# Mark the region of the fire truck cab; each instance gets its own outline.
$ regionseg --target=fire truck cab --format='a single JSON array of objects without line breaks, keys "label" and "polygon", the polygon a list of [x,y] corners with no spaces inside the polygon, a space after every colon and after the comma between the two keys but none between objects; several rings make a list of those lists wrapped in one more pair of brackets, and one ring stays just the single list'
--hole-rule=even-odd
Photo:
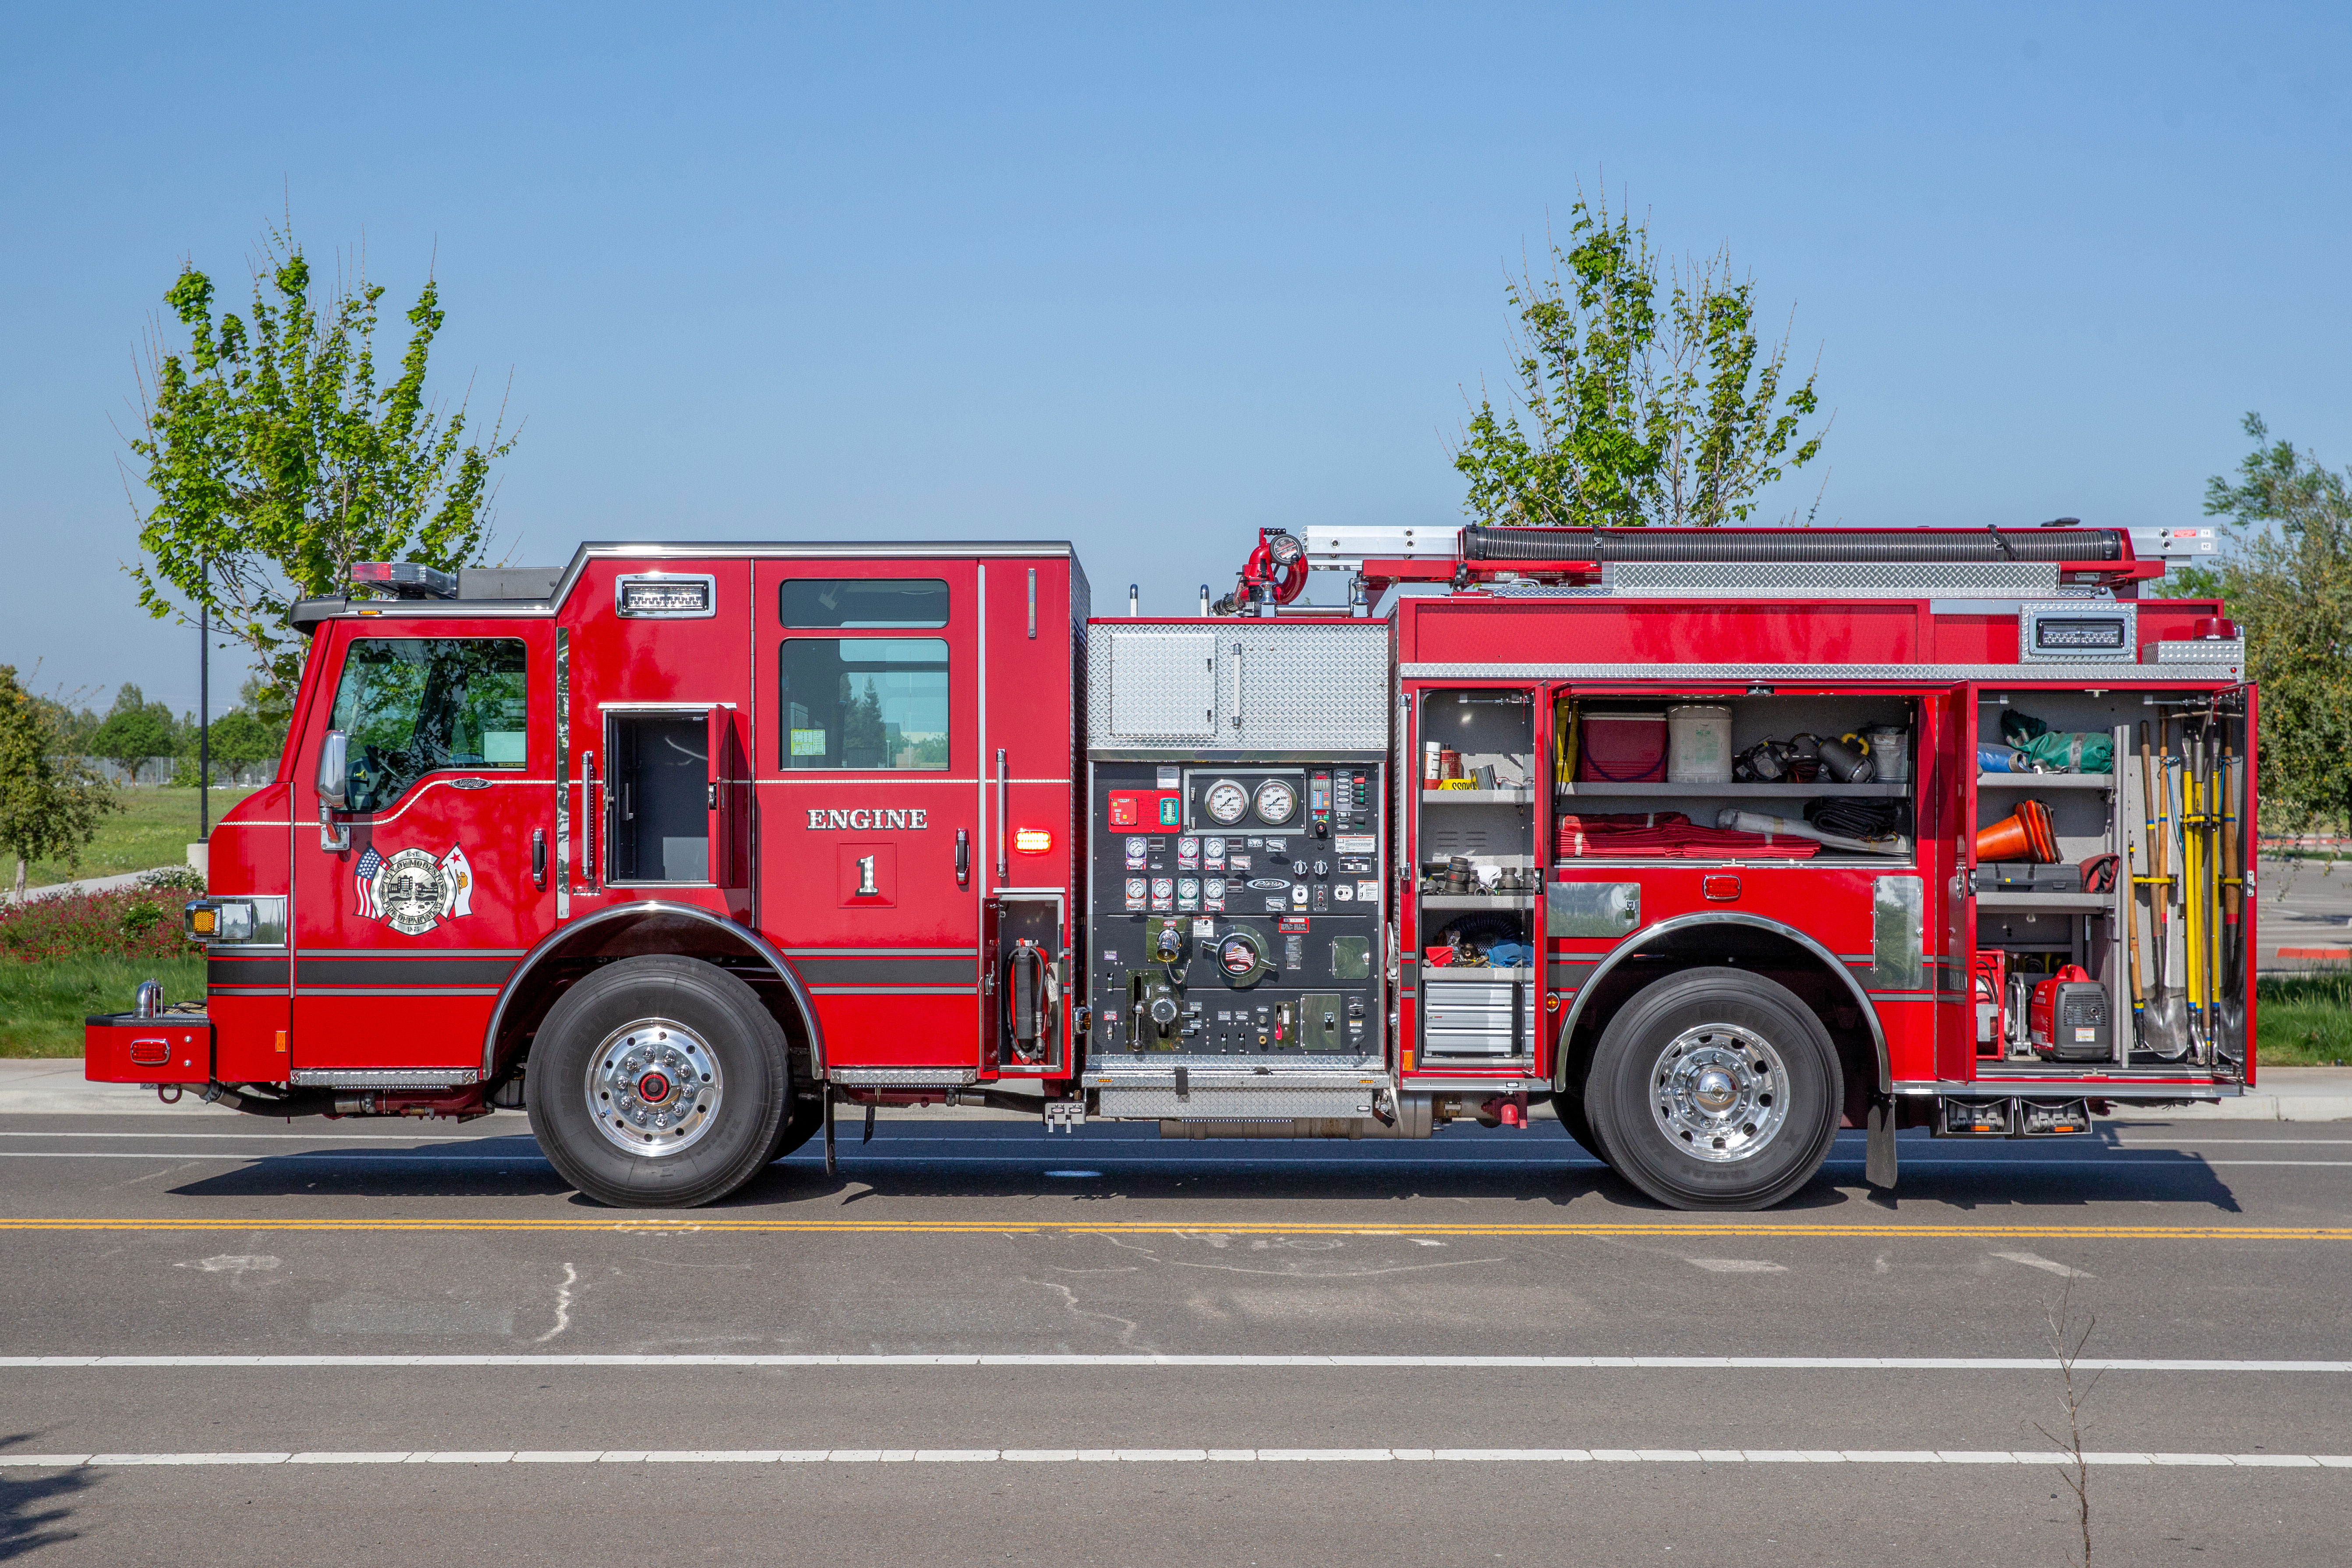
[{"label": "fire truck cab", "polygon": [[[1085,573],[1061,543],[588,545],[562,570],[358,568],[351,593],[297,609],[312,645],[278,775],[222,821],[187,927],[208,956],[205,998],[89,1020],[89,1078],[178,1086],[259,1114],[467,1116],[525,1106],[550,1161],[584,1193],[613,1205],[696,1205],[724,1196],[855,1108],[910,1103],[1020,1109],[1063,1131],[1099,1119],[1156,1121],[1163,1137],[1424,1137],[1454,1122],[1518,1128],[1548,1103],[1580,1143],[1653,1199],[1685,1208],[1769,1207],[1814,1177],[1840,1126],[1867,1129],[1870,1179],[1892,1183],[1897,1127],[1979,1137],[2081,1132],[2101,1104],[2213,1100],[2252,1083],[2253,693],[2219,605],[2138,597],[2167,556],[2211,550],[2210,531],[2099,530],[2071,524],[1988,530],[1322,529],[1262,535],[1231,596],[1184,618],[1091,617]],[[1299,601],[1314,568],[1348,573],[1345,605]]]}]

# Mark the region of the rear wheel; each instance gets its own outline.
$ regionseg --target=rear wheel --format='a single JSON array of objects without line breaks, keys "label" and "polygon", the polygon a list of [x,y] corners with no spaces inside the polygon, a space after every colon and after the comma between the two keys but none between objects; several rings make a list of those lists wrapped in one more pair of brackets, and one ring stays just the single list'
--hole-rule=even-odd
[{"label": "rear wheel", "polygon": [[1682,1209],[1760,1209],[1783,1201],[1811,1179],[1831,1149],[1843,1097],[1843,1076],[1835,1047],[1814,1014],[1790,990],[1767,978],[1730,969],[1705,969],[1667,977],[1634,995],[1610,1021],[1595,1049],[1582,1103],[1603,1159],[1620,1175],[1658,1202]]},{"label": "rear wheel", "polygon": [[791,1086],[784,1033],[745,982],[705,962],[670,956],[629,958],[600,969],[565,992],[537,1033],[524,1090],[535,1135],[556,1169],[585,1195],[615,1207],[688,1207],[709,1202],[739,1188],[769,1162],[785,1133]]}]

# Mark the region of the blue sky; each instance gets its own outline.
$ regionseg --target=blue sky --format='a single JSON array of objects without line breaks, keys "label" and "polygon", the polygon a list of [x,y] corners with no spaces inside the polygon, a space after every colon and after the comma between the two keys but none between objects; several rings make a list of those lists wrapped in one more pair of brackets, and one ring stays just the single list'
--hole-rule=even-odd
[{"label": "blue sky", "polygon": [[[2205,477],[2236,462],[2243,410],[2339,464],[2351,459],[2348,13],[2344,7],[1191,6],[138,8],[13,5],[0,19],[0,296],[13,304],[0,368],[0,513],[11,555],[0,657],[69,690],[131,681],[193,707],[193,634],[143,620],[117,566],[136,549],[118,432],[134,419],[141,336],[184,258],[242,292],[245,261],[287,207],[314,259],[357,248],[403,307],[431,266],[451,318],[435,357],[442,391],[526,422],[499,497],[501,546],[520,562],[559,562],[581,538],[1046,537],[1075,540],[1105,609],[1140,580],[1147,610],[1187,611],[1201,580],[1224,587],[1260,525],[1430,522],[1460,515],[1450,450],[1469,390],[1507,367],[1504,275],[1585,186],[1625,190],[1668,252],[1730,247],[1776,319],[1787,309],[1836,421],[1821,465],[1781,497],[1846,523],[2194,522]],[[234,653],[215,662],[216,701],[242,674]]]}]

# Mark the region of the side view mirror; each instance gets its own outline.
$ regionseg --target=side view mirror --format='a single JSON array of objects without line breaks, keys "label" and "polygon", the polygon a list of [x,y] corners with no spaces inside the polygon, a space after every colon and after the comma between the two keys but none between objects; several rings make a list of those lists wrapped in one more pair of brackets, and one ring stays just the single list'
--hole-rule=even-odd
[{"label": "side view mirror", "polygon": [[337,810],[348,810],[349,752],[348,735],[341,730],[329,730],[323,737],[319,755],[316,786],[321,807]]}]

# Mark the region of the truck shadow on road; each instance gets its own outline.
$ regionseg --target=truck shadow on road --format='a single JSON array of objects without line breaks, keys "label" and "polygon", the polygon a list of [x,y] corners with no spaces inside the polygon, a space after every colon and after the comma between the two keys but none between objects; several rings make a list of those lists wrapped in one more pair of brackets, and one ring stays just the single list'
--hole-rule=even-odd
[{"label": "truck shadow on road", "polygon": [[[1465,1202],[1657,1211],[1661,1208],[1557,1133],[1486,1134],[1424,1145],[1189,1144],[1107,1129],[1088,1136],[1050,1136],[1021,1127],[907,1131],[885,1125],[871,1144],[843,1139],[837,1176],[827,1176],[815,1144],[773,1165],[714,1211],[883,1200],[1209,1202],[1280,1207],[1308,1203]],[[1780,1207],[1779,1212],[1931,1207],[1960,1212],[2068,1208],[2122,1204],[2242,1213],[2237,1197],[2202,1156],[2168,1149],[2077,1139],[2065,1145],[1937,1142],[1912,1134],[1901,1139],[1901,1177],[1892,1194],[1874,1193],[1864,1184],[1862,1138],[1842,1135],[1821,1176]],[[556,1198],[584,1205],[523,1134],[357,1153],[325,1149],[273,1155],[169,1189],[183,1197]]]}]

